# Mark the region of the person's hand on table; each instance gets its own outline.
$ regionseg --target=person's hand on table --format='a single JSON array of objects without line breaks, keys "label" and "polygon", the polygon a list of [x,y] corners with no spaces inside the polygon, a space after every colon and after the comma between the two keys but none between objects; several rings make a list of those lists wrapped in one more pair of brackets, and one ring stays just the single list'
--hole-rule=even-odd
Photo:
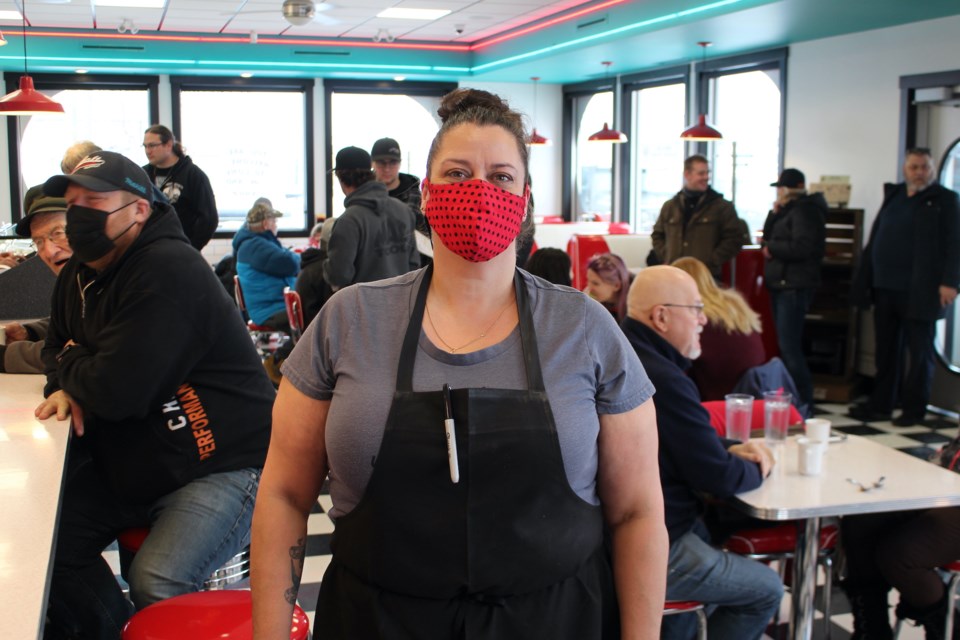
[{"label": "person's hand on table", "polygon": [[759,440],[748,440],[747,442],[733,445],[726,450],[730,453],[745,460],[757,463],[760,467],[761,473],[764,478],[768,476],[774,464],[774,460],[773,453],[765,443]]},{"label": "person's hand on table", "polygon": [[20,264],[20,260],[14,254],[7,252],[0,252],[0,266],[11,268],[18,266]]},{"label": "person's hand on table", "polygon": [[83,435],[84,431],[83,418],[83,410],[69,394],[62,390],[58,390],[45,399],[35,410],[35,416],[42,420],[55,416],[59,422],[71,417],[71,426],[78,437]]},{"label": "person's hand on table", "polygon": [[26,329],[19,323],[14,322],[9,324],[5,325],[4,329],[6,342],[7,344],[18,341],[23,341],[28,339],[29,335]]}]

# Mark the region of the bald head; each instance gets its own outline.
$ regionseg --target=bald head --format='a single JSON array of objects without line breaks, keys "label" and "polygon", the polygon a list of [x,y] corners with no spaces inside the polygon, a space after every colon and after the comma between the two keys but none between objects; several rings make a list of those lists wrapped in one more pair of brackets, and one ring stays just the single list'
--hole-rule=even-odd
[{"label": "bald head", "polygon": [[676,267],[662,265],[645,268],[638,273],[629,290],[627,304],[628,316],[652,329],[687,358],[694,359],[700,355],[699,335],[706,320],[702,310],[702,301],[696,283],[690,275]]}]

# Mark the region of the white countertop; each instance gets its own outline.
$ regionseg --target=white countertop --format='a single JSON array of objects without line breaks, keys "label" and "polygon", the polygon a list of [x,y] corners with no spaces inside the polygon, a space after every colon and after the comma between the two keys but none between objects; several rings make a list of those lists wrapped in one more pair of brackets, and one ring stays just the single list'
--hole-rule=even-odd
[{"label": "white countertop", "polygon": [[[759,489],[739,494],[734,499],[740,509],[752,516],[767,520],[788,520],[824,516],[836,516],[960,505],[960,475],[897,450],[861,437],[849,436],[846,441],[831,443],[826,452],[821,476],[803,476],[799,474],[796,437],[789,438],[781,461]],[[886,476],[882,488],[864,492],[846,479],[851,478],[870,486],[881,476]]]},{"label": "white countertop", "polygon": [[45,608],[67,443],[70,429],[68,421],[58,422],[54,419],[38,421],[32,413],[41,401],[45,378],[40,375],[0,375],[0,595],[0,617],[3,637],[24,639],[40,637]]}]

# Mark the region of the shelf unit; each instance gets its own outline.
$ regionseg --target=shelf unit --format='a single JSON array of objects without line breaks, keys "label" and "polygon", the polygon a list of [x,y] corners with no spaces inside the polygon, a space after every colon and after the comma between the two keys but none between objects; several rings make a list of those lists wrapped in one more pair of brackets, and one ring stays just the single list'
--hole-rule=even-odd
[{"label": "shelf unit", "polygon": [[863,210],[831,208],[826,216],[826,248],[821,271],[821,285],[816,291],[805,321],[804,351],[814,379],[814,398],[819,401],[848,402],[852,400],[859,333],[859,311],[850,302],[854,275],[859,265],[862,251],[863,225]]}]

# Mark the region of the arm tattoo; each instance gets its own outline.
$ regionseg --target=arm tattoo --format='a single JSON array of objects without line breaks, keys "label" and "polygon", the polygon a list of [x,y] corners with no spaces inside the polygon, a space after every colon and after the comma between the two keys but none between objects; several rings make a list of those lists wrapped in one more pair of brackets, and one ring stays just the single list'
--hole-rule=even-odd
[{"label": "arm tattoo", "polygon": [[295,604],[297,595],[301,580],[305,559],[305,538],[298,538],[297,544],[289,548],[291,575],[291,587],[284,592],[284,597],[287,603],[291,604]]}]

